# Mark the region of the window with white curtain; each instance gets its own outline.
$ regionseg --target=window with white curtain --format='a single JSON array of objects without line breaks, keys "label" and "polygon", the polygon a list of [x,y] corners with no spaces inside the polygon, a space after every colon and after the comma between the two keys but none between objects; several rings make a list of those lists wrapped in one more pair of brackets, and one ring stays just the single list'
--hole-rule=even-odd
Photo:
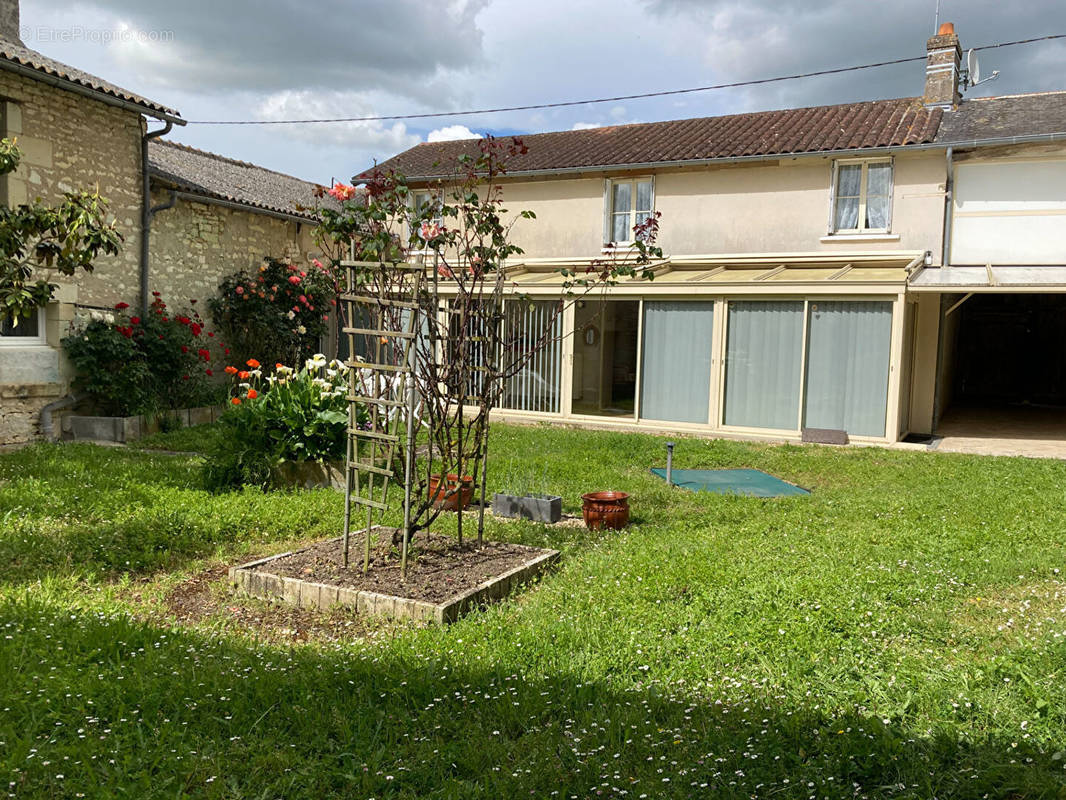
[{"label": "window with white curtain", "polygon": [[652,177],[632,179],[609,179],[606,184],[604,242],[609,243],[622,244],[632,242],[634,238],[633,229],[644,222],[654,213],[654,183]]},{"label": "window with white curtain", "polygon": [[640,416],[644,419],[697,423],[707,423],[709,414],[709,405],[714,301],[644,301]]},{"label": "window with white curtain", "polygon": [[847,431],[847,434],[879,437],[885,435],[892,318],[891,302],[825,301],[811,299],[809,306],[808,351],[806,365],[805,416],[804,427]]},{"label": "window with white curtain", "polygon": [[837,161],[834,165],[833,195],[831,228],[833,233],[889,233],[891,222],[891,204],[893,181],[893,167],[891,159],[856,161]]},{"label": "window with white curtain", "polygon": [[795,431],[799,422],[804,314],[804,301],[730,301],[728,307],[724,423],[729,426]]}]

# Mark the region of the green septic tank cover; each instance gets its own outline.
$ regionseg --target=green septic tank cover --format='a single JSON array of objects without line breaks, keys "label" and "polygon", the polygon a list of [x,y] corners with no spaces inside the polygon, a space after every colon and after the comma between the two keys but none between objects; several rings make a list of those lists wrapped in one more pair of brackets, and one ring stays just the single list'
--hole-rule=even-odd
[{"label": "green septic tank cover", "polygon": [[[801,495],[810,495],[809,491],[764,472],[754,469],[726,469],[718,470],[672,469],[672,484],[691,491],[706,491],[722,494],[735,494],[759,497],[771,497]],[[652,473],[665,480],[666,469],[653,467]]]}]

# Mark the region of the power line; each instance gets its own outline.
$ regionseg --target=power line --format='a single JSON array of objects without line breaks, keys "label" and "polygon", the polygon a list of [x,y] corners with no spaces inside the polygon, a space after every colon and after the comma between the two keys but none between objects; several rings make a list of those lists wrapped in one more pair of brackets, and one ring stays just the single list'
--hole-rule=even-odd
[{"label": "power line", "polygon": [[[887,66],[926,60],[927,56],[922,55],[859,65],[827,69],[774,77],[696,87],[608,97],[470,110],[408,114],[329,118],[266,120],[190,120],[187,124],[212,125],[274,125],[390,121],[470,116],[497,113],[548,109],[609,103],[760,85],[883,67]],[[980,46],[972,49],[980,51],[1066,38],[1066,34],[1056,34]]]}]

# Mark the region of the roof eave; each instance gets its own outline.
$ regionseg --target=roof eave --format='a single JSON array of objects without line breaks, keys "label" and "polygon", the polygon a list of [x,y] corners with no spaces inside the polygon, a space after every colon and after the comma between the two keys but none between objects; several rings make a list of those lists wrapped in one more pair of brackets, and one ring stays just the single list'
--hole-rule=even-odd
[{"label": "roof eave", "polygon": [[143,104],[121,98],[102,90],[89,87],[72,80],[4,58],[0,58],[0,69],[15,73],[31,79],[99,101],[112,106],[167,122],[182,126],[187,124],[186,120],[175,114]]},{"label": "roof eave", "polygon": [[165,190],[174,193],[177,198],[239,210],[294,222],[317,225],[321,220],[316,216],[300,214],[294,211],[288,211],[224,197],[212,192],[175,180],[169,175],[150,170],[149,174],[152,183]]}]

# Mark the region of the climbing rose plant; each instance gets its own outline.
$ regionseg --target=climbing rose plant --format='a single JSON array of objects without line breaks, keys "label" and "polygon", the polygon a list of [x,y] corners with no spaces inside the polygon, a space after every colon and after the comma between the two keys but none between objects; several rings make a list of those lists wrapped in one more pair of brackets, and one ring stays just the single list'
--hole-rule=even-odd
[{"label": "climbing rose plant", "polygon": [[338,285],[332,270],[316,259],[304,266],[277,259],[268,259],[256,270],[241,270],[223,279],[215,296],[208,301],[211,317],[217,329],[222,333],[241,360],[251,357],[264,358],[270,363],[305,360],[319,349],[319,342],[328,329],[329,314],[336,304]]},{"label": "climbing rose plant", "polygon": [[[58,205],[48,205],[39,200],[11,208],[0,205],[0,320],[27,318],[37,308],[49,302],[58,286],[51,278],[56,274],[73,276],[80,271],[92,272],[95,260],[100,256],[118,254],[123,238],[113,223],[108,221],[108,204],[97,192],[79,191],[65,193]],[[0,175],[7,175],[17,170],[21,155],[14,139],[0,139]]]},{"label": "climbing rose plant", "polygon": [[213,331],[207,331],[192,301],[193,310],[171,314],[158,292],[153,292],[154,299],[147,314],[132,313],[127,303],[118,303],[112,312],[91,312],[89,318],[75,325],[62,343],[75,371],[74,389],[85,394],[96,410],[106,415],[125,416],[212,404],[219,399],[217,385],[212,382],[219,361],[230,352]]}]

